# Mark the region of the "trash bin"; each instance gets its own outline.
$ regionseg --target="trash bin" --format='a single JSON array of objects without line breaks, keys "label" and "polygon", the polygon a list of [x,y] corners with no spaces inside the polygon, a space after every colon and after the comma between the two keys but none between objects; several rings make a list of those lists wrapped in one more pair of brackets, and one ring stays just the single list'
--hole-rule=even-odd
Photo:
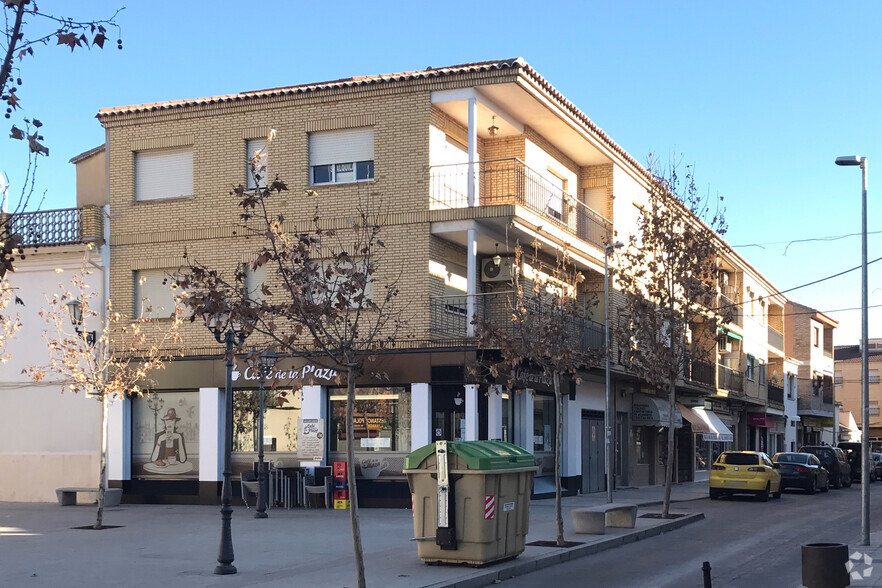
[{"label": "trash bin", "polygon": [[515,557],[524,551],[529,525],[530,498],[536,469],[532,455],[520,447],[501,441],[439,442],[417,449],[406,457],[404,472],[407,476],[413,502],[414,531],[420,559],[428,563],[461,563],[479,565]]},{"label": "trash bin", "polygon": [[848,545],[839,543],[811,543],[803,545],[801,549],[802,571],[802,582],[808,588],[836,588],[845,587],[850,585],[849,571],[846,565],[849,559]]}]

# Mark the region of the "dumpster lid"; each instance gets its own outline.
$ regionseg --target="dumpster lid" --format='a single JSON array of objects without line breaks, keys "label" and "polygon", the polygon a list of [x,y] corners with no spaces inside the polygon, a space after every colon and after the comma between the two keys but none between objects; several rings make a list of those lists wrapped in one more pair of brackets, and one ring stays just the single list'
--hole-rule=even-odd
[{"label": "dumpster lid", "polygon": [[[499,440],[481,440],[483,441],[447,442],[448,451],[459,456],[466,464],[468,469],[481,470],[491,470],[510,469],[522,467],[527,468],[534,468],[534,456],[521,447]],[[427,458],[435,453],[435,444],[433,443],[422,447],[409,454],[405,459],[404,470],[418,469]]]}]

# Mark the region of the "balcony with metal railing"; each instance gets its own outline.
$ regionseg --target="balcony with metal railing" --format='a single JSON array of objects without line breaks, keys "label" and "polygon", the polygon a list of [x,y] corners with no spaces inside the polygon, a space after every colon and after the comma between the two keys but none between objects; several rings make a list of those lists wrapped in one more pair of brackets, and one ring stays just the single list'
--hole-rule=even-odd
[{"label": "balcony with metal railing", "polygon": [[771,407],[783,410],[784,406],[784,387],[770,381],[767,386],[768,392],[768,400]]},{"label": "balcony with metal railing", "polygon": [[[461,340],[468,339],[468,295],[459,296],[431,296],[429,300],[430,326],[430,334],[432,338]],[[539,315],[550,313],[558,315],[566,324],[565,334],[573,344],[581,349],[602,349],[604,344],[604,328],[603,324],[581,316],[571,314],[557,306],[531,301],[520,301],[526,305],[528,312]],[[497,328],[511,336],[518,336],[517,325],[511,321],[511,311],[515,292],[495,292],[474,295],[476,319],[480,321],[487,320],[492,321]]]},{"label": "balcony with metal railing", "polygon": [[103,239],[103,212],[100,206],[86,206],[82,208],[74,208],[27,212],[10,213],[7,220],[10,234],[21,235],[23,247],[44,247],[99,242]]},{"label": "balcony with metal railing", "polygon": [[[551,223],[584,241],[601,248],[610,241],[612,225],[608,220],[517,158],[478,161],[474,165],[479,206],[506,205],[519,205],[541,215]],[[468,184],[469,164],[464,163],[430,167],[430,207],[434,210],[468,207]]]},{"label": "balcony with metal railing", "polygon": [[734,288],[726,288],[719,294],[718,311],[723,315],[730,319],[731,323],[739,326],[743,326],[743,311],[742,306],[737,300],[737,294]]},{"label": "balcony with metal railing", "polygon": [[730,395],[744,395],[744,390],[743,375],[741,371],[725,366],[721,364],[717,364],[717,387],[729,391]]},{"label": "balcony with metal railing", "polygon": [[699,384],[710,388],[714,388],[716,384],[714,364],[710,362],[701,360],[691,360],[688,365],[688,372],[685,379],[695,384]]}]

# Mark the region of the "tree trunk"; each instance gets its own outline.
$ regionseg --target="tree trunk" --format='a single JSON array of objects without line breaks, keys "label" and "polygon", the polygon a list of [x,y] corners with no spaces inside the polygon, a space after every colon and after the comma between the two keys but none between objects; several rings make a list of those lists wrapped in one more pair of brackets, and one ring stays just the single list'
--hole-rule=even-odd
[{"label": "tree trunk", "polygon": [[663,503],[662,518],[669,518],[670,505],[673,475],[673,471],[675,466],[674,435],[675,431],[674,422],[674,411],[677,410],[676,403],[676,393],[675,378],[672,376],[669,386],[669,418],[667,436],[667,453],[665,472],[665,485]]},{"label": "tree trunk", "polygon": [[354,453],[354,416],[355,388],[357,373],[355,366],[349,364],[347,376],[346,430],[347,446],[347,477],[349,486],[350,504],[350,516],[352,536],[356,567],[357,583],[358,588],[366,588],[363,550],[360,532],[360,527],[358,513],[358,500],[355,474]]},{"label": "tree trunk", "polygon": [[561,456],[562,438],[563,404],[560,386],[560,376],[559,372],[554,372],[553,377],[557,416],[556,423],[555,454],[554,464],[555,496],[556,536],[556,544],[561,547],[565,544],[561,503]]},{"label": "tree trunk", "polygon": [[107,485],[106,474],[108,435],[107,430],[108,426],[109,400],[107,394],[102,394],[102,436],[101,449],[99,461],[99,477],[98,500],[96,519],[93,529],[99,530],[103,528],[103,516],[105,493],[106,483]]}]

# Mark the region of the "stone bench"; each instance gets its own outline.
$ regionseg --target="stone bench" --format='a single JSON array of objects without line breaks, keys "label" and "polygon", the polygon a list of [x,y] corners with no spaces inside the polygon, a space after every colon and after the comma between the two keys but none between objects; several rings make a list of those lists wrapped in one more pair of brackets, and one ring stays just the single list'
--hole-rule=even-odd
[{"label": "stone bench", "polygon": [[605,534],[606,527],[623,528],[634,528],[636,523],[637,504],[614,503],[590,507],[575,508],[571,513],[575,534]]},{"label": "stone bench", "polygon": [[[100,489],[87,487],[65,487],[56,489],[57,499],[60,506],[77,505],[77,493],[93,493],[97,495]],[[105,490],[104,503],[104,507],[120,506],[123,490],[120,488],[109,488]]]}]

